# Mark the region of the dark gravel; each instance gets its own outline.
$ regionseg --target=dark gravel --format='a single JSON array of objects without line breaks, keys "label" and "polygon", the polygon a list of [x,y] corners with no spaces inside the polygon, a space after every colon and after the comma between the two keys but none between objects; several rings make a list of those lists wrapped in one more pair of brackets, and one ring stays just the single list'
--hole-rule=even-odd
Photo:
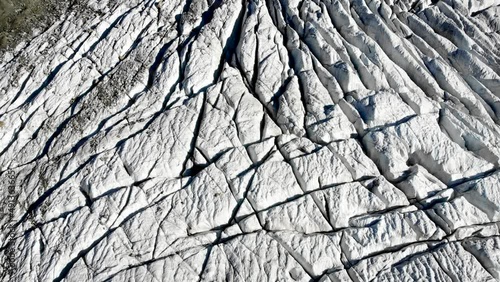
[{"label": "dark gravel", "polygon": [[0,0],[0,50],[12,48],[22,40],[31,38],[35,33],[42,31],[49,27],[52,23],[64,14],[75,1],[69,0]]}]

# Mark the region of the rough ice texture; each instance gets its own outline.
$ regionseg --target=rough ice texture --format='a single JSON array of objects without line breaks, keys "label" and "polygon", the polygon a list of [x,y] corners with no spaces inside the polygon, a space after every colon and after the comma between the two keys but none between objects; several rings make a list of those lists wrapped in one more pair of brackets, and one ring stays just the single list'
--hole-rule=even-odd
[{"label": "rough ice texture", "polygon": [[89,0],[86,6],[94,12],[84,17],[73,10],[47,30],[0,57],[0,170],[2,213],[0,217],[0,281],[451,281],[488,281],[500,279],[500,13],[499,1],[447,0],[270,0],[266,1],[214,0],[133,0],[113,2]]}]

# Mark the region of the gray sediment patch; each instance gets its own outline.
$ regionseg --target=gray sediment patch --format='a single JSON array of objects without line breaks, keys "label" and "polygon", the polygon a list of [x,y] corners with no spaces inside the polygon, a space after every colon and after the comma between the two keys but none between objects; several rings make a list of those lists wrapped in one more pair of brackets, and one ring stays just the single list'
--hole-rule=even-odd
[{"label": "gray sediment patch", "polygon": [[55,0],[0,0],[0,50],[3,50],[15,47],[17,43],[23,40],[28,39],[47,28],[65,12],[73,1],[67,0],[53,1]]}]

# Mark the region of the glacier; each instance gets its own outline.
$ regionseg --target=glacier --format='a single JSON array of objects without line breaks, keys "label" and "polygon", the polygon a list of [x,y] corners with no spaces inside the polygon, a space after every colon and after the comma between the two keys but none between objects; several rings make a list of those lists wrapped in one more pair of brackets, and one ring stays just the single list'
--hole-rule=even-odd
[{"label": "glacier", "polygon": [[385,281],[500,281],[500,0],[123,0],[76,0],[46,28],[0,52],[0,202],[0,281]]}]

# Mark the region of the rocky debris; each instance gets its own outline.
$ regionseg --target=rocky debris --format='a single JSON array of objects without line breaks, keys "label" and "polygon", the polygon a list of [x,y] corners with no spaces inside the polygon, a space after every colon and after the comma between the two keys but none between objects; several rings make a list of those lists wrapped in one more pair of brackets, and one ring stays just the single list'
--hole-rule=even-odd
[{"label": "rocky debris", "polygon": [[17,45],[0,51],[0,173],[2,209],[0,219],[0,281],[416,281],[491,281],[500,279],[500,51],[499,1],[445,0],[338,0],[198,1],[130,0],[117,2],[88,0],[57,6],[64,11],[30,35],[19,36]]}]

